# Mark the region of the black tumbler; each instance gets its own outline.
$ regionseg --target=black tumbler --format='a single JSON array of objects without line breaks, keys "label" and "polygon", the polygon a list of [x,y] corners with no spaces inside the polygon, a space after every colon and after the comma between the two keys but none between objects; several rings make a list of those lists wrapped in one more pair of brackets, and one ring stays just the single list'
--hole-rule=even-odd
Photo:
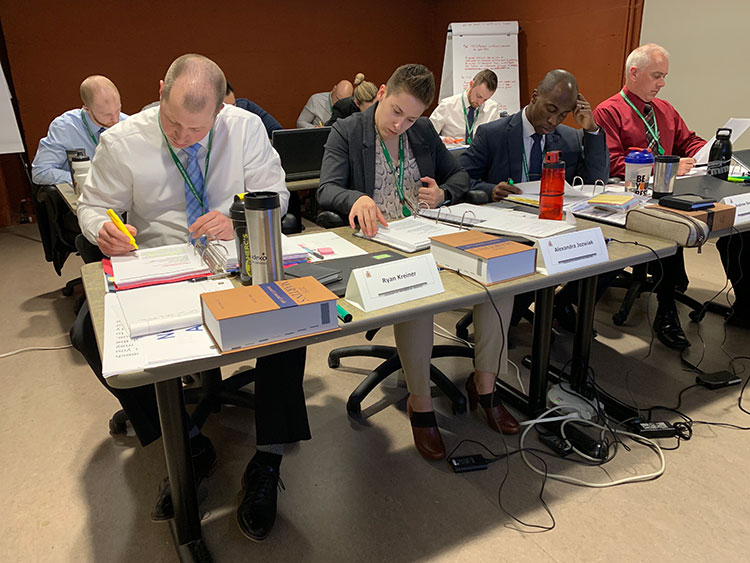
[{"label": "black tumbler", "polygon": [[252,276],[250,256],[249,240],[247,232],[247,228],[243,198],[245,194],[240,194],[234,196],[234,201],[230,208],[230,216],[233,222],[236,243],[238,251],[238,257],[241,283],[244,285],[252,285]]},{"label": "black tumbler", "polygon": [[708,174],[727,181],[732,157],[731,129],[721,128],[717,130],[715,142],[711,146],[709,154],[707,170]]}]

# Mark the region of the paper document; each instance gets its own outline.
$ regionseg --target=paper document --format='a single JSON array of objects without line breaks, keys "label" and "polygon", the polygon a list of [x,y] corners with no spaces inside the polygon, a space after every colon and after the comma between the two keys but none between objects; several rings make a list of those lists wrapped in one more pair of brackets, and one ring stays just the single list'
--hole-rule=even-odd
[{"label": "paper document", "polygon": [[208,275],[212,272],[191,244],[183,243],[134,251],[124,256],[113,256],[111,260],[115,282],[118,287],[126,286],[144,282],[165,280],[181,278],[191,275]]},{"label": "paper document", "polygon": [[113,293],[106,293],[105,298],[104,337],[102,364],[102,372],[105,377],[131,372],[137,372],[145,369],[178,362],[214,356],[218,356],[219,352],[208,333],[202,325],[131,339],[117,295]]},{"label": "paper document", "polygon": [[[411,253],[430,248],[430,237],[459,232],[460,229],[420,217],[410,217],[390,222],[388,227],[379,227],[375,236],[370,239],[406,252]],[[366,238],[361,231],[355,235]]]},{"label": "paper document", "polygon": [[234,288],[233,284],[226,279],[195,282],[186,281],[163,285],[158,285],[120,291],[116,295],[120,303],[131,338],[202,324],[200,294]]},{"label": "paper document", "polygon": [[[327,231],[316,233],[297,235],[286,238],[291,249],[296,247],[296,250],[302,250],[306,252],[302,247],[312,250],[323,256],[322,259],[312,254],[309,255],[309,261],[314,262],[324,260],[362,255],[367,254],[367,252],[354,244],[333,232]],[[319,252],[322,248],[325,254]]]},{"label": "paper document", "polygon": [[571,215],[572,222],[543,220],[538,218],[535,213],[528,213],[507,208],[501,201],[497,203],[485,205],[461,204],[450,206],[451,215],[464,218],[464,224],[472,223],[472,228],[487,232],[533,240],[575,230],[575,221]]},{"label": "paper document", "polygon": [[[750,118],[730,118],[723,128],[727,128],[732,130],[730,139],[733,145],[745,132],[750,126]],[[693,156],[697,164],[704,164],[708,162],[708,158],[711,147],[716,138],[715,135]]]}]

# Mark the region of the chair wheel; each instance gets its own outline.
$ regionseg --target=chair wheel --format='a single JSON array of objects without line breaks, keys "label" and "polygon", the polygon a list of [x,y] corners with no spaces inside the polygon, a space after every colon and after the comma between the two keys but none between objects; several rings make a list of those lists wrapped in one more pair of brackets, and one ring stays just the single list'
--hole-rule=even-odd
[{"label": "chair wheel", "polygon": [[356,420],[361,420],[362,418],[361,405],[350,397],[347,402],[346,408],[348,413],[350,417]]},{"label": "chair wheel", "polygon": [[340,360],[330,355],[329,354],[328,360],[328,364],[329,368],[334,369],[336,369],[340,367]]},{"label": "chair wheel", "polygon": [[692,311],[689,313],[689,317],[693,322],[700,323],[703,319],[705,315],[705,309],[701,309],[700,311]]},{"label": "chair wheel", "polygon": [[72,287],[67,287],[67,286],[61,289],[62,294],[67,297],[73,296],[74,290]]},{"label": "chair wheel", "polygon": [[116,435],[125,434],[127,431],[127,422],[116,422],[113,417],[109,422],[109,431],[111,435]]},{"label": "chair wheel", "polygon": [[612,319],[613,323],[617,326],[622,326],[624,325],[626,320],[627,320],[627,314],[626,314],[620,312],[613,314]]}]

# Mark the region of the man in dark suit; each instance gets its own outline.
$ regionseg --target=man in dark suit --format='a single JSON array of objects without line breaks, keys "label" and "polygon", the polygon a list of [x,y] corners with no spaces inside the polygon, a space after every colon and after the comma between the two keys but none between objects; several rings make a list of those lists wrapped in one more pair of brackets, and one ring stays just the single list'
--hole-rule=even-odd
[{"label": "man in dark suit", "polygon": [[[604,131],[595,123],[590,105],[579,91],[575,77],[568,71],[557,69],[547,73],[532,93],[530,102],[523,110],[508,117],[480,126],[469,149],[460,155],[459,161],[471,178],[470,189],[480,189],[487,192],[493,201],[498,201],[512,194],[519,194],[522,190],[510,184],[541,179],[543,155],[546,151],[560,150],[565,164],[566,181],[571,184],[575,176],[581,176],[586,184],[591,184],[598,180],[607,181],[609,173],[609,155]],[[577,294],[577,284],[568,284],[555,299],[555,317],[561,327],[573,332],[575,325],[575,311],[572,306]],[[533,299],[532,293],[517,296],[511,324],[517,324]],[[616,276],[616,272],[601,276],[597,290],[597,299]],[[583,131],[560,124],[570,112]]]},{"label": "man in dark suit", "polygon": [[[471,147],[459,157],[460,163],[471,176],[471,189],[481,189],[489,193],[495,202],[513,193],[520,193],[519,189],[507,182],[511,178],[515,183],[540,179],[544,151],[561,150],[566,166],[566,180],[571,184],[575,176],[581,176],[586,184],[593,183],[598,179],[606,181],[609,173],[609,156],[604,133],[594,121],[590,105],[579,91],[575,77],[565,70],[555,70],[548,72],[532,93],[530,102],[522,111],[500,120],[480,126]],[[577,130],[560,124],[570,112],[584,131]]]}]

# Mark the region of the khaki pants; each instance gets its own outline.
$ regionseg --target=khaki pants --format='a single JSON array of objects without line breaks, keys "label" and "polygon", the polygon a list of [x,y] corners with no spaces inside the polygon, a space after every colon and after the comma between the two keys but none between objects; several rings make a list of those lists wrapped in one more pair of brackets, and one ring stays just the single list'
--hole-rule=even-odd
[{"label": "khaki pants", "polygon": [[[513,296],[493,298],[502,319],[502,330],[500,320],[492,304],[488,302],[476,305],[473,312],[473,318],[475,341],[475,355],[474,362],[475,370],[496,373],[499,363],[502,367],[500,373],[507,374],[507,337],[514,300]],[[425,396],[430,395],[430,366],[433,341],[433,315],[424,315],[409,321],[394,325],[394,336],[408,388],[410,394]]]},{"label": "khaki pants", "polygon": [[514,300],[514,296],[505,296],[501,297],[492,297],[502,319],[502,324],[491,302],[475,305],[473,315],[475,348],[474,361],[475,370],[484,372],[497,373],[498,365],[501,365],[500,374],[507,374],[507,363],[508,351],[507,340]]}]

